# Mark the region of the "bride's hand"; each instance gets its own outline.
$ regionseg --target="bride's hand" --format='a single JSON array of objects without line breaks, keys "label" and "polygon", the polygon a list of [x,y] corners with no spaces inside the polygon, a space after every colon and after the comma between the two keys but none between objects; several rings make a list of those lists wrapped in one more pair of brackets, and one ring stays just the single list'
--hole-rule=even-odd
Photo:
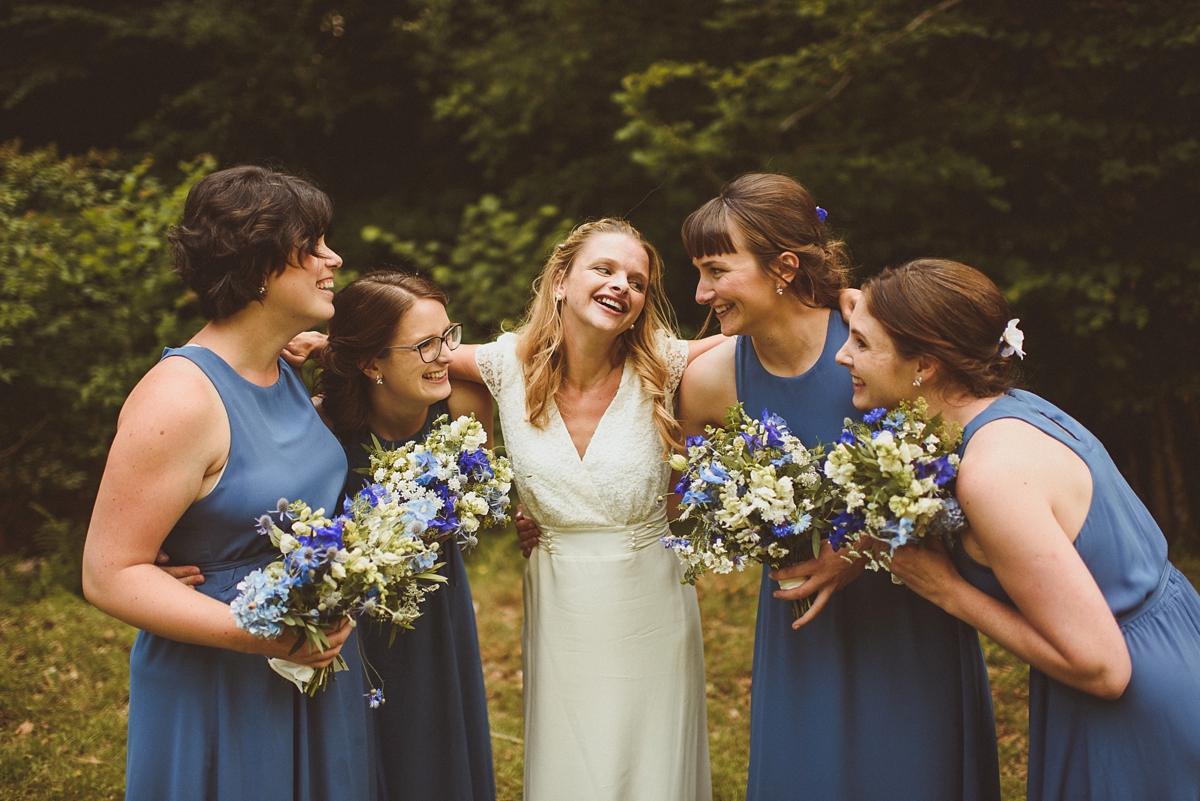
[{"label": "bride's hand", "polygon": [[841,291],[839,298],[840,311],[844,320],[849,320],[850,317],[861,296],[861,290],[854,288],[848,288]]},{"label": "bride's hand", "polygon": [[523,506],[518,505],[517,510],[513,517],[519,538],[518,543],[524,557],[529,558],[533,550],[538,544],[541,531],[534,521],[525,516]]}]

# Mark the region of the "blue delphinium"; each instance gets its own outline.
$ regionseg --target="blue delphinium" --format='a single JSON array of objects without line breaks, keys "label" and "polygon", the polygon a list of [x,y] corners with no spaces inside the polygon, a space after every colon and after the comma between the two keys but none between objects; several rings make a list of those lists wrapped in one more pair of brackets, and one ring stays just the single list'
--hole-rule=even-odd
[{"label": "blue delphinium", "polygon": [[878,407],[872,409],[863,416],[863,421],[868,424],[873,425],[884,417],[887,413],[887,409],[882,407]]},{"label": "blue delphinium", "polygon": [[862,530],[866,521],[863,515],[847,511],[843,511],[831,520],[833,531],[828,539],[833,550],[840,550],[850,536]]},{"label": "blue delphinium", "polygon": [[479,481],[486,481],[492,479],[494,475],[488,455],[482,448],[477,448],[474,452],[463,452],[458,461],[459,470],[470,480]]},{"label": "blue delphinium", "polygon": [[914,466],[915,475],[919,479],[932,478],[936,486],[943,487],[955,478],[957,471],[947,455],[927,462],[917,462]]}]

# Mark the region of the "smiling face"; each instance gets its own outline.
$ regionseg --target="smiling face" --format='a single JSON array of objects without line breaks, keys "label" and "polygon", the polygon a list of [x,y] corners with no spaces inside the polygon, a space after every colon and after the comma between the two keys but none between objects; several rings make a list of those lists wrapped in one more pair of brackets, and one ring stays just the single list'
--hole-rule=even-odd
[{"label": "smiling face", "polygon": [[924,392],[912,384],[919,374],[924,379],[929,379],[929,369],[924,369],[921,359],[905,359],[896,350],[892,341],[880,323],[869,312],[865,296],[857,304],[849,320],[850,333],[846,342],[837,353],[836,361],[849,370],[854,386],[853,402],[857,409],[867,410],[879,407],[894,408],[901,400],[914,400]]},{"label": "smiling face", "polygon": [[772,318],[780,296],[775,291],[776,281],[760,267],[756,258],[746,251],[739,232],[735,227],[729,234],[736,250],[731,253],[696,258],[692,261],[700,272],[695,297],[697,304],[709,306],[721,325],[721,333],[727,336],[746,335],[753,336],[756,328]]},{"label": "smiling face", "polygon": [[615,335],[627,330],[639,317],[645,305],[649,278],[649,260],[646,250],[634,239],[621,233],[601,233],[590,236],[579,251],[565,275],[554,284],[555,296],[561,298],[561,312],[565,330],[596,330]]},{"label": "smiling face", "polygon": [[[382,351],[364,371],[371,378],[382,375],[384,381],[382,385],[372,383],[372,403],[397,404],[406,409],[425,407],[449,396],[451,390],[447,370],[451,357],[450,349],[444,345],[437,359],[430,363],[424,363],[416,350],[396,349]],[[430,338],[443,336],[451,325],[444,306],[438,301],[430,298],[417,298],[403,316],[389,345],[396,346],[414,346]]]},{"label": "smiling face", "polygon": [[342,258],[329,248],[322,237],[318,241],[315,255],[303,252],[296,253],[295,263],[290,264],[280,272],[267,278],[264,284],[266,291],[263,297],[263,305],[269,305],[296,319],[296,324],[302,324],[302,329],[330,319],[334,314],[333,297],[334,271],[342,265]]}]

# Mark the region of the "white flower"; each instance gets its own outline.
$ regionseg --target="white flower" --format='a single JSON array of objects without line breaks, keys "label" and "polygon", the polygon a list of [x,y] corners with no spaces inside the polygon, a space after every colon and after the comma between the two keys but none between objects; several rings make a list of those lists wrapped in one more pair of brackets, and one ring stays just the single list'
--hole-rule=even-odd
[{"label": "white flower", "polygon": [[1026,356],[1023,349],[1024,333],[1016,326],[1019,322],[1019,318],[1012,318],[1008,323],[1006,328],[1001,336],[1000,341],[1003,345],[1001,352],[1001,356],[1007,357],[1015,354],[1022,359]]}]

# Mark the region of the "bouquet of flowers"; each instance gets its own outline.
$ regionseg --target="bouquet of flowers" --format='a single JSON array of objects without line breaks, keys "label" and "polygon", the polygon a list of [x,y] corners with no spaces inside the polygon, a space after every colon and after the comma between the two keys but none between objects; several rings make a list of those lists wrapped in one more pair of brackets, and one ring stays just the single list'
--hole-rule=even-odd
[{"label": "bouquet of flowers", "polygon": [[431,432],[424,442],[406,444],[394,450],[383,450],[378,440],[374,441],[368,473],[374,482],[410,501],[423,501],[437,510],[420,536],[434,542],[453,537],[459,547],[472,548],[477,542],[476,532],[481,529],[505,524],[508,520],[509,495],[513,475],[510,461],[484,448],[488,435],[473,414],[448,422],[445,414],[434,421]]},{"label": "bouquet of flowers", "polygon": [[834,486],[828,518],[831,528],[830,543],[836,550],[849,545],[848,558],[864,557],[870,570],[889,569],[894,549],[910,541],[953,535],[965,525],[965,518],[951,492],[959,460],[955,452],[962,436],[959,427],[944,421],[940,414],[930,418],[923,397],[912,404],[903,401],[892,413],[880,407],[865,414],[861,423],[846,420],[846,428],[824,463],[824,474]]},{"label": "bouquet of flowers", "polygon": [[[679,519],[695,521],[689,535],[663,537],[664,546],[675,552],[686,567],[684,582],[693,583],[706,572],[727,573],[757,561],[772,568],[792,565],[819,553],[822,526],[813,524],[826,500],[826,487],[820,471],[823,448],[807,449],[789,431],[783,419],[764,410],[759,420],[749,418],[740,404],[728,409],[724,428],[706,427],[706,436],[687,438],[687,455],[673,454],[670,465],[683,475],[674,491],[682,496]],[[809,607],[809,598],[793,605],[798,618]],[[803,579],[780,582],[785,589],[800,585]]]},{"label": "bouquet of flowers", "polygon": [[[306,643],[317,650],[329,647],[326,628],[360,612],[408,629],[420,614],[419,603],[445,579],[435,573],[438,548],[420,536],[436,515],[436,506],[422,500],[409,500],[381,486],[372,486],[344,502],[342,513],[331,521],[322,509],[312,510],[305,502],[280,499],[274,514],[264,514],[258,521],[259,532],[269,536],[283,557],[248,575],[238,586],[239,594],[231,605],[237,626],[261,638],[279,637],[285,626],[301,632],[293,652]],[[335,671],[347,669],[340,654],[332,665],[318,670],[281,659],[270,659],[271,667],[311,696],[325,687]],[[369,700],[373,707],[382,702],[382,691],[373,691]]]}]

